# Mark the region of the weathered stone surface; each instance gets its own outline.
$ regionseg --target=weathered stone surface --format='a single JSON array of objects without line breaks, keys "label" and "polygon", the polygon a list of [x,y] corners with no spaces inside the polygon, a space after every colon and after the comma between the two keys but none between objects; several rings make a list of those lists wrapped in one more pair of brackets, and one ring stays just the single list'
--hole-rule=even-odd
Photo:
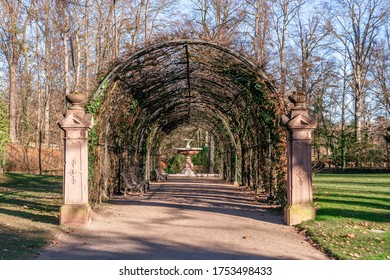
[{"label": "weathered stone surface", "polygon": [[289,98],[295,105],[288,116],[283,116],[283,123],[287,132],[287,162],[288,166],[287,197],[287,204],[284,211],[285,222],[289,225],[295,225],[307,220],[315,218],[315,210],[311,203],[313,202],[312,187],[311,145],[313,131],[317,124],[315,118],[311,116],[305,106],[305,96],[301,93],[294,93]]},{"label": "weathered stone surface", "polygon": [[91,208],[89,204],[83,204],[79,205],[71,204],[65,204],[61,206],[60,211],[60,224],[65,225],[82,226],[89,225],[91,221]]},{"label": "weathered stone surface", "polygon": [[284,209],[284,220],[287,225],[295,225],[299,224],[304,221],[310,220],[315,218],[315,214],[316,214],[315,210],[311,203],[309,204],[293,204],[287,205]]},{"label": "weathered stone surface", "polygon": [[60,224],[84,225],[88,224],[90,220],[90,209],[88,197],[88,130],[92,128],[94,124],[92,115],[86,114],[84,108],[80,106],[80,99],[77,99],[77,104],[72,104],[65,115],[58,123],[58,124],[65,134],[64,141],[64,158],[63,205],[60,212]]}]

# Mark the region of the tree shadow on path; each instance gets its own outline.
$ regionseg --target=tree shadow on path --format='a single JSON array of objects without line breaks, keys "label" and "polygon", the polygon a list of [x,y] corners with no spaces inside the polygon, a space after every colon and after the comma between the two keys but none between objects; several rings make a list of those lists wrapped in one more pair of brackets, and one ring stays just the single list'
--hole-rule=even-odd
[{"label": "tree shadow on path", "polygon": [[306,243],[291,227],[285,226],[281,212],[257,201],[252,191],[243,187],[234,187],[230,185],[195,181],[170,181],[162,183],[152,183],[150,191],[143,195],[118,196],[112,199],[109,206],[98,212],[94,213],[92,223],[89,227],[72,231],[59,240],[58,244],[47,249],[39,259],[53,259],[152,260],[254,260],[283,259],[327,259]]},{"label": "tree shadow on path", "polygon": [[258,202],[253,194],[244,187],[235,187],[230,185],[210,183],[206,181],[202,182],[186,180],[188,181],[171,181],[166,183],[152,184],[151,191],[142,196],[120,197],[112,200],[110,204],[117,205],[150,206],[172,208],[184,210],[202,211],[246,218],[277,224],[284,224],[283,217],[279,208],[271,207],[267,204]]}]

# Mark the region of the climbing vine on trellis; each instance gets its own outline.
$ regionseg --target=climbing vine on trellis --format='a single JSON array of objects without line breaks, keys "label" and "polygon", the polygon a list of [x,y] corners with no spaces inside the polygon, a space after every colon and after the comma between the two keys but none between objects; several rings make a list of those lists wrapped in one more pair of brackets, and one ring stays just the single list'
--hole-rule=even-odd
[{"label": "climbing vine on trellis", "polygon": [[120,172],[126,168],[132,168],[140,178],[149,176],[154,163],[151,157],[159,152],[159,144],[162,138],[166,137],[182,126],[198,126],[213,135],[215,140],[216,156],[215,166],[224,178],[262,190],[276,196],[276,202],[283,203],[286,173],[285,162],[285,146],[284,133],[278,122],[283,110],[283,99],[279,95],[273,81],[255,65],[241,55],[224,47],[201,41],[177,40],[156,44],[132,54],[113,68],[103,80],[87,107],[88,111],[94,114],[96,119],[96,128],[90,131],[94,177],[91,187],[94,199],[98,201],[104,196],[121,192],[121,181]]}]

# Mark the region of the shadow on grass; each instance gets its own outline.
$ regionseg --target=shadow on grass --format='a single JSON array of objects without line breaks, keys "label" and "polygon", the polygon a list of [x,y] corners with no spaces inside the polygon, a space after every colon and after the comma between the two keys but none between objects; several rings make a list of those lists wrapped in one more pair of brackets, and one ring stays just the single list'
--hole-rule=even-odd
[{"label": "shadow on grass", "polygon": [[390,198],[386,197],[377,197],[366,195],[368,196],[360,195],[355,195],[337,194],[319,194],[317,200],[321,200],[322,202],[323,198],[321,197],[327,197],[327,198],[331,197],[343,199],[346,198],[346,199],[349,198],[361,200],[368,200],[382,202],[388,203],[388,205],[386,206],[390,207]]},{"label": "shadow on grass", "polygon": [[61,189],[61,177],[18,174],[9,173],[0,176],[0,213],[17,218],[27,219],[36,222],[40,222],[50,224],[58,224],[58,218],[52,213],[54,212],[58,213],[60,205],[59,205]]},{"label": "shadow on grass", "polygon": [[53,238],[53,234],[51,232],[44,230],[40,229],[18,230],[5,226],[0,229],[0,249],[0,260],[26,260],[35,259],[39,250],[40,249],[45,246],[48,245],[49,241]]},{"label": "shadow on grass", "polygon": [[381,213],[365,211],[353,210],[349,209],[331,208],[333,209],[327,208],[323,208],[325,209],[321,209],[317,210],[317,217],[319,218],[322,216],[342,217],[347,218],[351,218],[358,219],[366,221],[379,222],[389,222],[390,220],[390,213]]},{"label": "shadow on grass", "polygon": [[[0,198],[0,202],[1,204],[14,205],[14,206],[27,208],[31,210],[35,210],[43,212],[48,212],[59,211],[59,205],[53,205],[54,201],[58,200],[58,198],[51,198],[53,201],[49,202],[52,204],[38,202],[25,199],[21,199],[21,197],[17,196],[10,197],[4,196]],[[47,199],[46,197],[43,199]],[[0,208],[1,210],[1,206],[0,204]]]},{"label": "shadow on grass", "polygon": [[49,224],[58,225],[58,218],[54,216],[45,214],[44,213],[40,214],[17,210],[13,210],[0,208],[0,213],[2,214],[9,215],[21,218],[30,220],[36,222],[46,223]]},{"label": "shadow on grass", "polygon": [[[314,186],[314,188],[313,188],[315,192],[319,192],[320,189],[322,193],[329,192],[343,196],[345,192],[346,193],[365,194],[368,195],[372,194],[376,195],[380,195],[389,196],[390,194],[389,190],[372,189],[372,186],[369,186],[370,189],[355,189],[351,191],[348,187],[349,186],[344,186],[341,188],[337,189],[336,190],[334,186]],[[382,187],[381,185],[381,189],[384,189],[383,185]],[[359,188],[361,187],[360,185]]]},{"label": "shadow on grass", "polygon": [[58,193],[58,194],[62,192],[62,181],[61,177],[57,176],[45,176],[22,174],[11,173],[7,173],[0,181],[0,187],[4,187],[13,189],[17,191],[36,192],[45,192],[49,191],[54,193]]},{"label": "shadow on grass", "polygon": [[347,200],[342,197],[339,197],[339,199],[324,198],[320,198],[317,200],[323,203],[340,204],[344,205],[359,206],[370,208],[372,208],[386,211],[386,209],[390,209],[390,205],[385,203],[380,203],[364,201],[351,200]]}]

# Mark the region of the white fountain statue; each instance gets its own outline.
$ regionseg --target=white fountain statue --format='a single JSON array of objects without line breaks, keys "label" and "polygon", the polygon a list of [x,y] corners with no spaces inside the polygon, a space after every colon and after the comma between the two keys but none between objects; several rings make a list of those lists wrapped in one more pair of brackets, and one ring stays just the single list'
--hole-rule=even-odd
[{"label": "white fountain statue", "polygon": [[193,170],[193,164],[191,160],[191,156],[200,153],[198,152],[202,150],[202,148],[192,148],[190,145],[190,143],[194,140],[192,139],[182,139],[187,142],[186,147],[184,148],[174,148],[177,152],[177,153],[181,154],[185,156],[185,162],[183,165],[183,169],[181,173],[182,175],[189,176],[196,176],[195,172]]}]

